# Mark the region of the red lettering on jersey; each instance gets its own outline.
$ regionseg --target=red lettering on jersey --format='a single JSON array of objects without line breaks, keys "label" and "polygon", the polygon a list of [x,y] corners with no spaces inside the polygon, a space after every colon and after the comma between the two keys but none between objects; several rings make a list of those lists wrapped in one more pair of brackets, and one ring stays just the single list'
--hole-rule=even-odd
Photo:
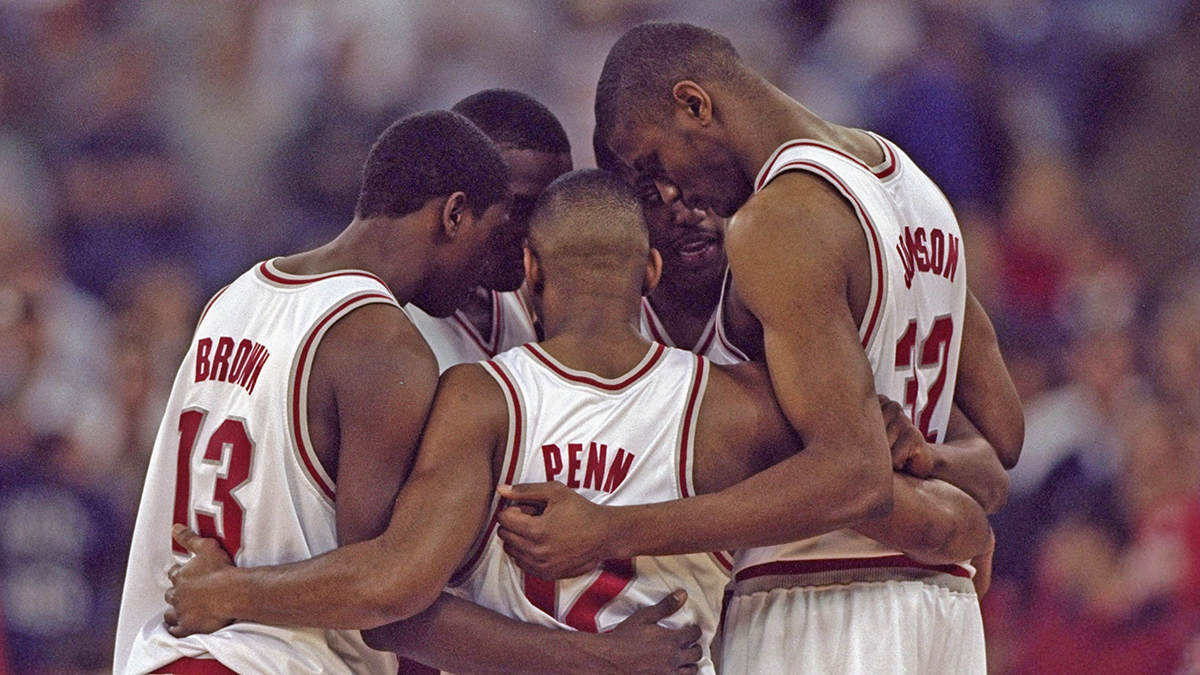
[{"label": "red lettering on jersey", "polygon": [[211,369],[209,358],[212,348],[212,338],[203,338],[197,342],[196,369],[196,375],[195,382],[200,382],[206,380],[209,376]]},{"label": "red lettering on jersey", "polygon": [[[239,384],[245,388],[248,394],[252,394],[259,376],[269,356],[269,351],[260,345],[256,345],[256,350],[259,355],[256,360],[254,356],[255,352],[252,352],[250,360],[243,370],[243,381],[249,379],[244,383],[239,380]],[[253,366],[252,374],[247,378],[247,374],[251,372],[251,366]]]},{"label": "red lettering on jersey", "polygon": [[612,493],[619,487],[627,475],[635,455],[631,453],[627,453],[624,448],[618,448],[617,454],[610,468],[604,488],[605,492]]},{"label": "red lettering on jersey", "polygon": [[915,241],[916,247],[914,250],[917,267],[920,272],[928,272],[930,268],[928,257],[928,251],[926,247],[926,234],[925,229],[918,227],[915,233]]},{"label": "red lettering on jersey", "polygon": [[905,272],[904,277],[906,287],[910,289],[916,272],[928,272],[945,278],[953,282],[955,277],[959,260],[961,243],[956,235],[932,228],[928,235],[928,247],[926,243],[926,232],[924,228],[917,228],[915,232],[906,227],[896,247]]},{"label": "red lettering on jersey", "polygon": [[944,267],[943,276],[953,283],[958,264],[960,243],[959,238],[952,234],[949,237],[947,257]]},{"label": "red lettering on jersey", "polygon": [[227,381],[229,366],[228,361],[233,351],[234,343],[231,338],[222,336],[218,341],[216,349],[213,357],[212,366],[211,379],[223,381]]},{"label": "red lettering on jersey", "polygon": [[578,471],[581,466],[581,460],[580,456],[583,449],[583,445],[579,443],[568,443],[568,465],[566,485],[571,488],[579,488]]},{"label": "red lettering on jersey", "polygon": [[583,487],[588,489],[601,490],[605,475],[607,445],[603,444],[599,444],[592,442],[589,446],[588,460],[585,472]]},{"label": "red lettering on jersey", "polygon": [[944,259],[945,249],[944,233],[939,229],[933,229],[930,234],[930,271],[939,276],[942,272]]},{"label": "red lettering on jersey", "polygon": [[557,445],[547,444],[542,446],[545,469],[546,481],[553,481],[561,471],[563,467],[561,452]]},{"label": "red lettering on jersey", "polygon": [[232,360],[230,369],[229,382],[233,383],[237,383],[242,375],[248,359],[253,347],[254,343],[247,339],[242,339],[239,344]]}]

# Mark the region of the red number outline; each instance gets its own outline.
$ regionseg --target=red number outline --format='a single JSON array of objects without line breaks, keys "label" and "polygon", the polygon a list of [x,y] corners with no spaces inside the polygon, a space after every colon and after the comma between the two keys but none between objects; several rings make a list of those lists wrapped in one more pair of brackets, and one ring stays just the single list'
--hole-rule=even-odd
[{"label": "red number outline", "polygon": [[600,575],[576,600],[561,619],[556,612],[558,590],[557,582],[547,581],[528,573],[524,573],[524,593],[533,605],[547,614],[580,631],[587,632],[599,632],[597,621],[599,613],[629,587],[637,577],[635,561],[631,559],[613,559],[602,562]]},{"label": "red number outline", "polygon": [[[903,404],[909,411],[909,415],[928,442],[935,442],[939,431],[930,429],[932,418],[945,388],[950,349],[954,332],[953,317],[947,314],[936,317],[928,333],[922,341],[918,352],[916,340],[917,334],[917,321],[911,319],[896,346],[895,365],[896,371],[911,370],[912,375],[905,380],[905,395]],[[916,407],[919,393],[918,370],[939,365],[939,371],[927,391],[927,401],[919,413]],[[920,358],[914,366],[914,359],[919,352]]]},{"label": "red number outline", "polygon": [[[191,462],[199,440],[200,432],[207,417],[207,411],[197,408],[189,408],[180,415],[180,443],[178,451],[173,523],[191,527],[189,512],[194,512],[197,532],[203,536],[218,540],[231,558],[235,559],[242,546],[242,533],[245,515],[245,506],[233,492],[249,481],[255,444],[246,427],[245,419],[230,416],[221,423],[209,438],[200,462],[216,467],[217,477],[211,502],[220,505],[221,527],[217,528],[217,514],[193,506],[190,499],[191,487]],[[172,550],[185,555],[186,550],[172,540]],[[226,446],[229,450],[226,462]]]}]

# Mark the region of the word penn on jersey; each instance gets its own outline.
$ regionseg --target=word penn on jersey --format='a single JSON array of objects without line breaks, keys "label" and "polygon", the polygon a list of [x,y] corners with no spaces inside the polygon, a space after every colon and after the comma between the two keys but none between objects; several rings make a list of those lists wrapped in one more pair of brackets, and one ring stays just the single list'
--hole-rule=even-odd
[{"label": "word penn on jersey", "polygon": [[[884,163],[873,167],[836,148],[809,139],[786,142],[766,161],[755,182],[756,193],[786,171],[806,171],[821,178],[835,188],[852,208],[865,234],[872,272],[870,300],[859,329],[861,341],[872,370],[876,391],[902,403],[907,413],[930,442],[943,441],[954,395],[966,297],[966,269],[959,226],[949,203],[934,183],[894,144],[871,133],[884,151]],[[842,530],[788,545],[740,550],[734,573],[740,591],[747,581],[873,567],[926,567],[856,532]],[[938,571],[968,577],[974,572],[969,565],[936,566]]]},{"label": "word penn on jersey", "polygon": [[[643,360],[622,378],[607,379],[565,367],[534,343],[504,353],[483,364],[502,389],[509,408],[509,428],[500,480],[505,483],[560,481],[593,502],[606,505],[631,505],[666,501],[694,495],[691,474],[695,421],[707,382],[708,360],[688,352],[653,344]],[[580,577],[549,582],[523,572],[503,550],[503,542],[497,537],[495,511],[502,506],[497,497],[492,504],[493,517],[453,582],[451,591],[476,603],[516,619],[546,626],[596,632],[610,629],[640,607],[653,604],[680,587],[689,594],[684,608],[660,623],[676,628],[693,623],[702,629],[700,673],[714,674],[709,648],[717,628],[730,562],[722,553],[607,560],[598,570]]]},{"label": "word penn on jersey", "polygon": [[187,555],[171,538],[172,523],[182,523],[205,536],[217,538],[239,566],[257,566],[301,561],[337,547],[334,484],[315,455],[307,426],[307,390],[314,356],[328,328],[357,308],[378,303],[400,307],[383,281],[364,271],[344,271],[316,276],[284,274],[269,260],[248,271],[215,296],[202,315],[188,353],[178,373],[154,447],[136,523],[119,620],[114,673],[129,675],[150,673],[182,658],[213,658],[242,675],[274,673],[357,675],[396,672],[396,657],[368,649],[357,632],[269,626],[239,622],[208,635],[173,638],[162,621],[168,569]]}]

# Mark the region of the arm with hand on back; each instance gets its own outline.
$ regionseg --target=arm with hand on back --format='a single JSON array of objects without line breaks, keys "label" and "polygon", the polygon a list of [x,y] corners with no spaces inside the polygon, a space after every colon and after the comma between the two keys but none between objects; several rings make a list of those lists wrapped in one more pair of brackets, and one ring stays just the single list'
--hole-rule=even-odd
[{"label": "arm with hand on back", "polygon": [[[335,629],[361,629],[379,626],[420,613],[435,600],[483,526],[493,489],[492,455],[508,424],[502,395],[492,379],[476,365],[453,369],[442,379],[430,417],[430,424],[415,463],[409,459],[429,407],[420,405],[417,388],[427,374],[405,362],[403,350],[396,345],[376,349],[355,369],[346,370],[345,386],[361,395],[353,398],[339,389],[342,444],[340,466],[347,464],[346,453],[369,452],[390,453],[394,463],[414,466],[390,511],[391,519],[380,536],[342,547],[299,563],[255,568],[235,568],[213,556],[215,543],[187,532],[176,537],[198,556],[171,574],[174,586],[168,593],[180,623],[171,631],[177,635],[211,629],[211,616],[281,625],[309,625]],[[386,471],[386,462],[362,461],[358,478],[370,483],[370,467]],[[363,533],[387,518],[359,515]],[[495,408],[494,398],[500,398],[500,428],[487,413]],[[386,503],[385,495],[362,495],[360,503]],[[339,511],[342,506],[341,493],[346,476],[339,476]],[[386,448],[373,446],[390,438]]]}]

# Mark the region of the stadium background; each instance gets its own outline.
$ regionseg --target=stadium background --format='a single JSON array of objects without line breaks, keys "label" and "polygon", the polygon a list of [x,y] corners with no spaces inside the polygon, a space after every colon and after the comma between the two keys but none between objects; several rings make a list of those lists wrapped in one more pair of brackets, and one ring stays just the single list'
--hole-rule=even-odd
[{"label": "stadium background", "polygon": [[0,0],[0,623],[0,675],[107,673],[124,563],[144,467],[169,386],[203,299],[253,262],[324,241],[349,222],[359,166],[372,138],[399,113],[449,105],[477,89],[508,85],[534,94],[561,118],[571,137],[577,167],[589,165],[593,90],[605,52],[623,29],[644,18],[679,18],[726,32],[756,68],[822,116],[889,135],[925,167],[954,203],[963,225],[972,287],[994,319],[1026,408],[1028,434],[1008,508],[997,518],[996,580],[985,604],[993,674],[1200,674],[1200,269],[1192,266],[1200,244],[1200,3],[1195,0],[340,0]]}]

